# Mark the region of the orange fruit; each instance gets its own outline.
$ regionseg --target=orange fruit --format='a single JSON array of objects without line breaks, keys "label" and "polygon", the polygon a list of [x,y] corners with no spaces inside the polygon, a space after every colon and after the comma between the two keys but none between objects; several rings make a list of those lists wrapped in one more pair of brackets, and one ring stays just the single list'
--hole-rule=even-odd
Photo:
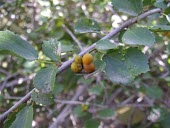
[{"label": "orange fruit", "polygon": [[83,64],[87,65],[93,62],[93,57],[90,53],[86,53],[82,58],[82,60]]},{"label": "orange fruit", "polygon": [[83,66],[84,70],[88,73],[90,73],[94,71],[95,71],[95,65],[92,63],[88,64],[87,66],[87,64],[83,64]]}]

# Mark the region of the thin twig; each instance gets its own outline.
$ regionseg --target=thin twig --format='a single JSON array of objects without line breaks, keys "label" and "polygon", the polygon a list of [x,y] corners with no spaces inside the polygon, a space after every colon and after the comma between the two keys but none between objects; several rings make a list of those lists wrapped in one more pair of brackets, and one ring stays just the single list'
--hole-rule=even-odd
[{"label": "thin twig", "polygon": [[108,105],[112,104],[112,101],[122,92],[122,88],[117,89],[115,92],[113,92],[106,104]]},{"label": "thin twig", "polygon": [[[67,117],[71,111],[71,107],[73,107],[71,105],[67,105],[61,112],[57,117],[55,121],[51,124],[49,128],[54,128],[58,127],[59,124],[64,121],[65,117]],[[84,91],[87,87],[88,86],[80,86],[76,92],[77,92],[71,100],[72,101],[74,101],[78,99],[78,98]]]},{"label": "thin twig", "polygon": [[0,67],[0,72],[6,75],[9,75],[9,73],[3,69],[1,68]]},{"label": "thin twig", "polygon": [[154,122],[150,122],[146,124],[147,125],[142,128],[147,128],[151,126],[153,123]]},{"label": "thin twig", "polygon": [[38,29],[37,28],[36,15],[37,15],[36,8],[37,4],[37,0],[35,0],[34,4],[33,2],[33,6],[32,11],[33,9],[32,21],[33,27],[32,25],[33,29],[34,30]]},{"label": "thin twig", "polygon": [[[114,36],[120,32],[120,31],[129,26],[133,24],[139,20],[144,18],[152,14],[159,13],[161,12],[161,9],[159,8],[155,8],[157,9],[153,9],[146,12],[142,14],[137,17],[131,19],[125,22],[117,28],[113,30],[109,33],[107,33],[109,34],[105,36],[100,40],[107,39],[108,39]],[[74,60],[73,58],[65,62],[61,65],[62,66],[58,68],[58,71],[56,75],[58,75],[68,68]],[[95,43],[89,47],[78,54],[80,55],[81,55],[81,56],[90,51],[94,49],[95,49],[96,43]],[[9,112],[10,114],[10,112],[19,105],[18,103],[16,107],[16,105],[13,106],[7,111],[0,116],[0,118],[1,120],[5,118],[5,116],[6,118]],[[31,94],[34,89],[32,90],[31,90],[28,94],[23,97],[23,99],[29,99],[29,98]],[[20,99],[19,103],[21,104],[22,102]],[[11,108],[12,108],[13,108],[12,110]]]},{"label": "thin twig", "polygon": [[58,103],[64,104],[77,105],[86,104],[90,104],[88,103],[87,103],[79,101],[72,101],[68,100],[70,101],[66,100],[60,100],[56,99],[55,102]]},{"label": "thin twig", "polygon": [[19,100],[23,98],[21,97],[17,97],[11,96],[7,96],[5,97],[4,98],[4,99],[9,100]]},{"label": "thin twig", "polygon": [[102,108],[103,108],[107,107],[99,104],[92,104],[88,102],[84,102],[78,101],[74,100],[76,101],[72,100],[71,101],[69,100],[60,100],[56,99],[55,102],[58,103],[64,104],[75,105],[83,105],[81,104],[91,105]]},{"label": "thin twig", "polygon": [[125,105],[135,98],[135,95],[130,96],[128,99],[127,99],[122,102],[121,103],[120,105],[124,106]]},{"label": "thin twig", "polygon": [[144,104],[129,104],[121,105],[122,104],[115,106],[117,107],[122,107],[126,106],[139,108],[143,108],[152,107],[154,105]]},{"label": "thin twig", "polygon": [[0,93],[6,85],[7,81],[13,77],[17,76],[18,74],[19,73],[14,73],[14,74],[7,76],[3,83],[0,87]]},{"label": "thin twig", "polygon": [[13,106],[8,110],[0,116],[0,122],[2,122],[4,118],[6,118],[8,114],[12,111],[22,103],[26,101],[30,98],[31,94],[35,89],[32,90],[20,100],[16,103],[15,104],[14,106]]},{"label": "thin twig", "polygon": [[33,79],[32,78],[26,77],[22,77],[14,80],[9,81],[11,82],[6,83],[5,87],[8,88],[10,88],[16,86],[16,85],[21,84],[21,83],[19,83],[19,80],[22,79],[22,83],[29,80]]},{"label": "thin twig", "polygon": [[83,51],[83,47],[82,47],[81,43],[71,31],[66,25],[62,25],[62,26],[64,29],[72,38],[73,39],[80,49],[80,51]]}]

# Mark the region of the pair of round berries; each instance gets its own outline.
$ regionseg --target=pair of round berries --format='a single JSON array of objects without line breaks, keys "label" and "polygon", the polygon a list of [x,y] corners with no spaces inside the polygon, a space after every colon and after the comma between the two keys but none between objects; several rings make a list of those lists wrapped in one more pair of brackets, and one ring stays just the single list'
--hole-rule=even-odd
[{"label": "pair of round berries", "polygon": [[90,73],[94,71],[95,71],[95,67],[93,63],[93,56],[89,53],[87,53],[82,57],[78,55],[77,54],[74,58],[74,61],[71,65],[71,67],[72,71],[76,73],[80,73],[82,70],[83,68],[85,72]]}]

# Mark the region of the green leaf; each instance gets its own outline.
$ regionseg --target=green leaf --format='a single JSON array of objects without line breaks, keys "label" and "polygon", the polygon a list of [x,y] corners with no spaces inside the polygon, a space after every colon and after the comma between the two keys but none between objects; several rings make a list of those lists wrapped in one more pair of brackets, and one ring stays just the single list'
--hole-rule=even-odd
[{"label": "green leaf", "polygon": [[143,9],[142,0],[111,0],[113,7],[121,12],[123,12],[133,16],[137,16],[138,14],[142,13]]},{"label": "green leaf", "polygon": [[39,70],[33,80],[33,83],[35,87],[36,88],[41,91],[44,92],[48,93],[52,91],[54,87],[55,83],[56,76],[57,70],[58,69],[54,66],[52,66]]},{"label": "green leaf", "polygon": [[122,40],[125,44],[134,45],[140,45],[149,46],[149,47],[153,46],[154,42],[155,42],[155,38],[153,34],[147,29],[145,28],[135,27],[135,28],[127,30],[124,34],[122,38]]},{"label": "green leaf", "polygon": [[169,109],[165,107],[165,108],[162,106],[153,106],[150,111],[150,115],[149,113],[148,118],[151,118],[152,120],[152,117],[157,116],[159,113],[160,115],[157,121],[161,122],[161,121],[165,120],[168,115],[169,114],[167,109]]},{"label": "green leaf", "polygon": [[38,55],[35,49],[27,42],[21,38],[17,35],[10,31],[0,31],[0,51],[7,50],[11,52],[16,54],[17,55],[26,59],[26,60],[30,60],[30,61],[34,60],[38,58]]},{"label": "green leaf", "polygon": [[169,128],[170,124],[170,111],[169,114],[168,112],[162,121],[161,119],[161,124],[163,127],[164,128]]},{"label": "green leaf", "polygon": [[104,40],[100,40],[97,42],[96,43],[96,49],[99,50],[106,50],[113,49],[117,48],[117,46],[109,41],[110,40],[106,39]]},{"label": "green leaf", "polygon": [[52,90],[54,95],[58,95],[64,90],[64,86],[62,84],[58,83],[54,86],[53,90]]},{"label": "green leaf", "polygon": [[155,38],[154,36],[148,29],[139,27],[135,27],[135,28],[130,29],[125,32],[122,38],[122,40],[125,44],[134,45],[140,45],[149,46],[149,47],[153,46],[154,42],[155,42]]},{"label": "green leaf", "polygon": [[61,53],[64,53],[69,52],[74,50],[73,47],[73,45],[66,45],[62,44],[61,47]]},{"label": "green leaf", "polygon": [[58,41],[54,39],[50,39],[49,41],[44,41],[42,47],[43,53],[52,60],[55,61],[60,61],[61,47],[60,41],[59,43]]},{"label": "green leaf", "polygon": [[118,120],[123,124],[124,124],[128,125],[129,123],[129,119],[131,116],[131,122],[132,126],[134,124],[136,124],[143,121],[145,118],[145,113],[138,108],[128,107],[130,106],[126,106],[119,108],[116,110],[117,116],[117,120]]},{"label": "green leaf", "polygon": [[36,92],[34,91],[31,95],[32,100],[36,102],[38,104],[40,104],[44,106],[50,105],[54,103],[54,98],[52,94],[51,93],[47,94],[45,94],[40,92]]},{"label": "green leaf", "polygon": [[74,108],[73,111],[74,115],[79,118],[81,118],[89,116],[88,114],[90,114],[85,111],[82,111],[82,110],[81,106],[78,106]]},{"label": "green leaf", "polygon": [[18,8],[21,7],[21,6],[23,2],[23,0],[16,0],[15,6]]},{"label": "green leaf", "polygon": [[170,8],[166,8],[168,9],[165,9],[163,13],[168,15],[169,13],[170,15]]},{"label": "green leaf", "polygon": [[33,107],[31,106],[27,106],[25,107],[16,115],[16,119],[15,120],[9,128],[32,128],[33,113]]},{"label": "green leaf", "polygon": [[[168,56],[170,54],[170,43],[169,42],[166,48]],[[168,64],[170,59],[168,59]],[[170,77],[170,76],[169,76]],[[170,78],[169,78],[170,79]],[[166,80],[166,79],[165,79]],[[169,81],[170,81],[170,80]]]},{"label": "green leaf", "polygon": [[130,49],[123,50],[121,49],[113,50],[109,53],[105,55],[104,54],[103,60],[106,64],[105,68],[105,72],[112,82],[118,83],[122,83],[124,84],[128,83],[133,80],[136,76],[142,73],[145,73],[150,70],[149,69],[147,58],[143,53],[135,48],[128,48]]},{"label": "green leaf", "polygon": [[143,0],[143,6],[152,5],[153,5],[153,3],[157,0]]},{"label": "green leaf", "polygon": [[15,120],[16,118],[16,114],[22,110],[26,105],[27,104],[22,103],[24,104],[22,104],[16,108],[11,112],[9,113],[7,118],[4,123],[4,128],[9,128]]},{"label": "green leaf", "polygon": [[103,89],[102,85],[96,85],[96,86],[89,88],[88,91],[90,94],[100,95],[102,93]]},{"label": "green leaf", "polygon": [[170,76],[166,76],[168,77],[163,78],[166,82],[170,82]]},{"label": "green leaf", "polygon": [[145,92],[146,90],[146,95],[148,95],[148,96],[156,99],[160,99],[162,97],[163,93],[160,87],[158,86],[148,86],[147,88],[146,86]]},{"label": "green leaf", "polygon": [[89,119],[91,120],[87,120],[85,123],[84,128],[98,128],[100,124],[100,122],[94,119]]},{"label": "green leaf", "polygon": [[[59,40],[64,37],[65,32],[64,32],[63,28],[58,28],[57,26],[57,29],[52,31],[51,33],[53,36],[54,37],[58,40]],[[63,24],[62,22],[61,25]],[[59,22],[58,21],[58,23],[59,23]]]},{"label": "green leaf", "polygon": [[[0,95],[0,106],[4,105],[3,104],[3,99],[4,99],[1,93]],[[1,74],[0,76],[1,77]],[[1,79],[0,80],[1,82]]]},{"label": "green leaf", "polygon": [[72,73],[74,72],[70,70],[72,69],[69,69],[65,71],[62,75],[63,83],[61,84],[63,84],[65,88],[63,89],[68,90],[75,88],[76,86],[77,88],[77,82],[80,78],[80,76],[76,75],[74,74],[76,73]]},{"label": "green leaf", "polygon": [[165,9],[166,7],[167,9],[167,6],[165,2],[163,1],[165,0],[160,0],[156,2],[155,1],[154,6],[155,6],[159,8]]},{"label": "green leaf", "polygon": [[106,118],[112,118],[115,114],[115,113],[112,109],[108,108],[101,110],[98,112],[98,116],[101,118],[105,119]]},{"label": "green leaf", "polygon": [[94,64],[96,69],[95,73],[97,71],[98,72],[102,72],[105,66],[105,64],[102,60],[96,59],[94,62]]},{"label": "green leaf", "polygon": [[98,22],[92,19],[84,18],[82,18],[78,20],[75,25],[74,28],[76,32],[80,33],[95,32],[99,32],[101,30],[100,25],[97,23]]},{"label": "green leaf", "polygon": [[170,26],[168,25],[158,25],[154,26],[150,26],[149,29],[154,32],[161,32],[170,31]]}]

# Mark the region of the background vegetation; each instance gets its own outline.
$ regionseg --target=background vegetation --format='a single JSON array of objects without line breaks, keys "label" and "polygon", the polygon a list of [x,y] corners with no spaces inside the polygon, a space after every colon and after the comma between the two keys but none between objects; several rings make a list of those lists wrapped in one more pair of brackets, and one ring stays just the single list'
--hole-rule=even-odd
[{"label": "background vegetation", "polygon": [[[32,127],[39,128],[53,127],[62,128],[125,128],[169,128],[170,124],[170,78],[169,74],[170,66],[170,47],[169,43],[170,39],[170,10],[168,0],[76,0],[2,0],[0,3],[0,97],[0,126],[8,128],[9,127],[15,128],[19,127],[26,128]],[[96,67],[96,72],[89,74],[82,73],[76,74],[68,68],[72,61],[73,56],[81,52],[81,55],[90,51],[94,58]],[[30,46],[27,42],[33,46],[36,51]],[[19,35],[14,35],[12,32]],[[157,10],[151,11],[156,8]]]}]

